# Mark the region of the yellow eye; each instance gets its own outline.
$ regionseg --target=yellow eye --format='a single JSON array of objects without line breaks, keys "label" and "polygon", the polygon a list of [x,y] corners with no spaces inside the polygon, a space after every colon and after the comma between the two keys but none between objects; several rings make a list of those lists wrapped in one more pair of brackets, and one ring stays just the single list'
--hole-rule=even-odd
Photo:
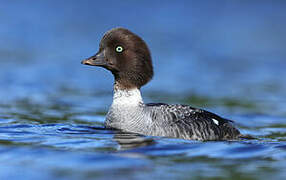
[{"label": "yellow eye", "polygon": [[120,53],[124,50],[122,46],[117,46],[115,50],[116,50],[116,52]]}]

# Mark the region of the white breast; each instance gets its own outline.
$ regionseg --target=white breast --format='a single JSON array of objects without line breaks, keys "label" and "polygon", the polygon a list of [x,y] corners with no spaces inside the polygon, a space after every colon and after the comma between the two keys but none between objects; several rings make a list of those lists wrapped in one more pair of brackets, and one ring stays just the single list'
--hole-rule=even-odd
[{"label": "white breast", "polygon": [[143,103],[142,97],[139,89],[135,88],[134,89],[126,90],[116,89],[114,90],[114,94],[113,98],[112,107],[134,106],[138,106],[141,103]]},{"label": "white breast", "polygon": [[114,90],[113,101],[106,118],[106,126],[115,128],[131,132],[140,133],[146,134],[148,132],[147,129],[151,129],[150,128],[152,121],[152,120],[148,113],[144,112],[144,106],[140,91],[140,90],[136,88],[127,90],[116,89],[116,87]]}]

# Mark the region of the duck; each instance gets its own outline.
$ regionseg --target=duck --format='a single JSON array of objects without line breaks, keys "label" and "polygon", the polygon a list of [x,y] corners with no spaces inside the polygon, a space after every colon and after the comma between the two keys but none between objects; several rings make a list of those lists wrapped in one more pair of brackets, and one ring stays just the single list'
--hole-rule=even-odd
[{"label": "duck", "polygon": [[154,74],[150,50],[144,40],[136,34],[125,28],[117,27],[106,32],[103,36],[99,44],[99,51],[94,55],[80,62],[85,65],[95,66],[104,68],[111,72],[114,77],[113,95],[113,99],[105,120],[105,127],[115,129],[126,132],[149,136],[159,136],[171,138],[177,138],[189,140],[210,141],[233,140],[237,139],[243,136],[238,129],[234,127],[232,120],[226,119],[209,111],[193,107],[189,105],[177,104],[155,103],[144,103],[141,94],[141,87],[148,83],[152,78]]}]

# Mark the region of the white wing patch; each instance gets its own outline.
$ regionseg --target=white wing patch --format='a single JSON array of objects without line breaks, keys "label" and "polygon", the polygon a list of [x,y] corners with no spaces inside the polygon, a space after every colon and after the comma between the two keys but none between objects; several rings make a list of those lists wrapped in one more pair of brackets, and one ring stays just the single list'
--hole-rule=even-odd
[{"label": "white wing patch", "polygon": [[219,125],[219,121],[213,118],[212,117],[213,122],[217,125]]}]

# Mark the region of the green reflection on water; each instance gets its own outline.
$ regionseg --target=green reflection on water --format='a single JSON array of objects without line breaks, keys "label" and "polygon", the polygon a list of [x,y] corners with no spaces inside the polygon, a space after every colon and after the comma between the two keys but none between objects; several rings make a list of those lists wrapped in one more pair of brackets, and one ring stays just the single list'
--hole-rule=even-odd
[{"label": "green reflection on water", "polygon": [[170,103],[175,104],[186,104],[191,105],[197,107],[207,108],[214,107],[222,107],[228,110],[229,111],[233,111],[236,109],[242,109],[248,112],[250,112],[257,113],[262,112],[264,105],[256,103],[255,101],[251,101],[245,98],[225,98],[227,97],[217,98],[211,97],[194,94],[191,95],[187,94],[178,96],[178,95],[161,92],[160,93],[156,92],[148,93],[148,97],[155,101]]}]

